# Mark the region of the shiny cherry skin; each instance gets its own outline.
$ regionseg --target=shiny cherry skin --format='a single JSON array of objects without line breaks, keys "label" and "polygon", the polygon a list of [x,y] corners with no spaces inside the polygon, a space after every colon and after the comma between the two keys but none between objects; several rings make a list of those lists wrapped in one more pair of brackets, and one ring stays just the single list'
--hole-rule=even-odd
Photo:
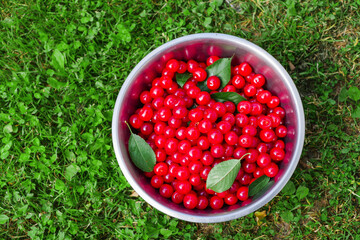
[{"label": "shiny cherry skin", "polygon": [[171,185],[167,184],[163,184],[160,188],[159,191],[160,195],[166,198],[168,198],[172,197],[172,195],[174,191],[173,187]]},{"label": "shiny cherry skin", "polygon": [[265,175],[271,178],[276,176],[279,170],[279,168],[276,163],[271,162],[268,166],[264,167],[263,170]]},{"label": "shiny cherry skin", "polygon": [[207,85],[208,89],[213,90],[218,90],[221,84],[221,83],[220,79],[216,76],[210,76],[207,81]]},{"label": "shiny cherry skin", "polygon": [[187,194],[184,196],[183,203],[184,207],[188,209],[194,209],[198,204],[198,199],[196,195],[194,194]]},{"label": "shiny cherry skin", "polygon": [[215,210],[220,209],[222,208],[224,204],[224,200],[221,198],[217,196],[213,196],[212,198],[211,196],[210,203],[211,204],[209,204],[211,208]]},{"label": "shiny cherry skin", "polygon": [[248,199],[248,187],[243,186],[239,188],[236,194],[237,198],[241,201],[244,201]]}]

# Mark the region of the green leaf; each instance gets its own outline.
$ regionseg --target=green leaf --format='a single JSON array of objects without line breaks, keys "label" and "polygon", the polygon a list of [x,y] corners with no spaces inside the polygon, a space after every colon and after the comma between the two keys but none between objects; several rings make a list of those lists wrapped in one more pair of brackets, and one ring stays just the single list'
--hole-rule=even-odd
[{"label": "green leaf", "polygon": [[355,118],[360,118],[360,106],[355,107],[357,108],[352,112],[352,117]]},{"label": "green leaf", "polygon": [[350,87],[348,91],[348,94],[349,98],[354,99],[352,100],[356,101],[360,100],[360,92],[359,88],[358,88],[354,86],[352,87]]},{"label": "green leaf", "polygon": [[207,80],[204,81],[200,82],[197,83],[197,87],[199,87],[201,91],[204,91],[209,92],[212,90],[208,89],[207,84]]},{"label": "green leaf", "polygon": [[253,196],[262,190],[268,183],[270,179],[268,176],[264,175],[255,180],[254,182],[249,185],[249,196]]},{"label": "green leaf", "polygon": [[285,195],[291,195],[295,193],[296,189],[294,183],[291,181],[289,181],[282,190],[281,192]]},{"label": "green leaf", "polygon": [[281,213],[280,214],[281,218],[286,222],[290,222],[294,220],[294,216],[292,212],[290,211],[286,211]]},{"label": "green leaf", "polygon": [[176,73],[176,81],[182,88],[186,82],[192,75],[189,73],[187,72],[182,74]]},{"label": "green leaf", "polygon": [[298,198],[300,200],[304,198],[308,195],[309,191],[310,190],[306,187],[304,186],[299,186],[297,190],[296,195]]},{"label": "green leaf", "polygon": [[339,102],[343,102],[346,101],[346,100],[348,96],[348,89],[347,91],[346,87],[343,87],[340,92],[338,96],[338,98]]},{"label": "green leaf", "polygon": [[252,198],[254,200],[260,197],[266,192],[273,186],[275,182],[272,180],[268,182],[260,191],[255,194],[254,195]]},{"label": "green leaf", "polygon": [[9,217],[3,214],[1,214],[0,217],[0,224],[4,224],[8,222],[9,221]]},{"label": "green leaf", "polygon": [[65,177],[67,180],[71,180],[80,170],[80,167],[74,164],[69,165],[66,169]]},{"label": "green leaf", "polygon": [[211,94],[211,97],[218,102],[221,102],[230,101],[236,104],[236,106],[239,102],[244,101],[248,100],[239,94],[235,92],[219,92],[217,93]]},{"label": "green leaf", "polygon": [[153,150],[147,142],[142,138],[136,134],[133,134],[128,124],[131,134],[129,140],[128,148],[131,159],[135,165],[143,171],[146,172],[151,172],[153,169],[156,163],[156,158],[155,154]]},{"label": "green leaf", "polygon": [[58,81],[55,78],[49,77],[48,82],[48,84],[52,87],[56,89],[58,89],[66,86],[66,83]]},{"label": "green leaf", "polygon": [[160,234],[164,236],[164,238],[169,238],[171,236],[172,232],[171,230],[165,229],[160,229]]},{"label": "green leaf", "polygon": [[57,49],[55,49],[52,56],[52,61],[53,65],[55,68],[59,68],[64,69],[65,61],[65,56]]},{"label": "green leaf", "polygon": [[220,193],[227,190],[231,187],[234,182],[239,171],[241,166],[241,160],[233,159],[218,163],[209,173],[206,183],[207,188],[219,193]]},{"label": "green leaf", "polygon": [[207,75],[207,79],[202,82],[205,82],[205,86],[207,81],[207,80],[210,76],[218,76],[221,81],[220,89],[224,88],[228,83],[230,81],[231,75],[231,65],[232,57],[230,58],[221,58],[206,68]]},{"label": "green leaf", "polygon": [[61,191],[59,190],[64,190],[65,188],[65,184],[62,180],[58,179],[57,179],[55,183],[55,189]]}]

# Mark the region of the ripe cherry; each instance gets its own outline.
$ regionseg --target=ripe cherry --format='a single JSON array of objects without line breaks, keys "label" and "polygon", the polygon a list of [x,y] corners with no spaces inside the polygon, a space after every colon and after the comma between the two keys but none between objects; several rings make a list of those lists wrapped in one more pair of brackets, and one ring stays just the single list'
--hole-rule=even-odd
[{"label": "ripe cherry", "polygon": [[221,83],[220,79],[216,76],[210,76],[207,81],[207,85],[208,89],[212,90],[216,90],[220,87]]},{"label": "ripe cherry", "polygon": [[217,196],[213,196],[212,198],[211,196],[210,202],[210,206],[211,208],[216,210],[222,208],[223,204],[224,204],[224,200],[221,198]]}]

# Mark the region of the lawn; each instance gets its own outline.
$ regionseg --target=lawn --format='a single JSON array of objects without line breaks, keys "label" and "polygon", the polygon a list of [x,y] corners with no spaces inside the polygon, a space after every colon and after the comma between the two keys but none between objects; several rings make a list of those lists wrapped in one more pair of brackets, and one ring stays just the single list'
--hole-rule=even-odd
[{"label": "lawn", "polygon": [[[360,239],[360,122],[360,0],[316,0],[292,1],[236,0],[232,1],[237,11],[224,1],[152,0],[91,1],[51,0],[0,0],[0,239],[149,239],[153,238],[194,239]],[[286,68],[297,86],[303,102],[306,120],[306,139],[299,165],[286,188],[269,203],[255,213],[239,219],[219,224],[198,224],[185,222],[165,215],[150,206],[134,193],[118,166],[112,146],[111,131],[112,112],[118,92],[130,71],[150,51],[168,41],[185,35],[203,32],[216,32],[234,35],[251,41],[268,51]]]}]

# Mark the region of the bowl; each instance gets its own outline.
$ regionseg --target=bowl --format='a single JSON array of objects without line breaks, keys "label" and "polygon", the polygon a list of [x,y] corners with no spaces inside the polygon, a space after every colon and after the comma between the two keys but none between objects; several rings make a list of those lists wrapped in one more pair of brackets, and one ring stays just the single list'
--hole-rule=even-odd
[{"label": "bowl", "polygon": [[[117,98],[113,113],[112,126],[112,135],[113,145],[117,160],[123,174],[134,190],[149,204],[160,211],[170,216],[190,222],[205,223],[212,223],[228,221],[242,217],[255,211],[263,206],[276,196],[290,179],[298,163],[302,151],[305,132],[305,121],[302,103],[295,85],[289,75],[279,62],[262,48],[244,39],[229,35],[214,33],[202,33],[181,37],[168,42],[157,48],[143,58],[133,69],[122,86]],[[164,67],[167,61],[173,58],[186,61],[192,59],[199,61],[205,61],[210,55],[216,55],[220,57],[230,57],[234,55],[232,64],[238,64],[244,61],[250,63],[256,73],[262,73],[267,79],[266,87],[280,98],[281,104],[286,113],[286,125],[289,133],[285,139],[286,147],[286,155],[279,167],[279,173],[274,179],[275,183],[263,195],[244,206],[235,205],[216,210],[209,209],[203,210],[189,210],[182,206],[174,203],[170,200],[162,197],[157,190],[151,187],[149,179],[133,164],[128,154],[127,145],[129,137],[129,130],[124,122],[133,114],[140,103],[139,96],[142,91],[150,88],[152,80],[156,77],[161,75],[161,71]]]}]

